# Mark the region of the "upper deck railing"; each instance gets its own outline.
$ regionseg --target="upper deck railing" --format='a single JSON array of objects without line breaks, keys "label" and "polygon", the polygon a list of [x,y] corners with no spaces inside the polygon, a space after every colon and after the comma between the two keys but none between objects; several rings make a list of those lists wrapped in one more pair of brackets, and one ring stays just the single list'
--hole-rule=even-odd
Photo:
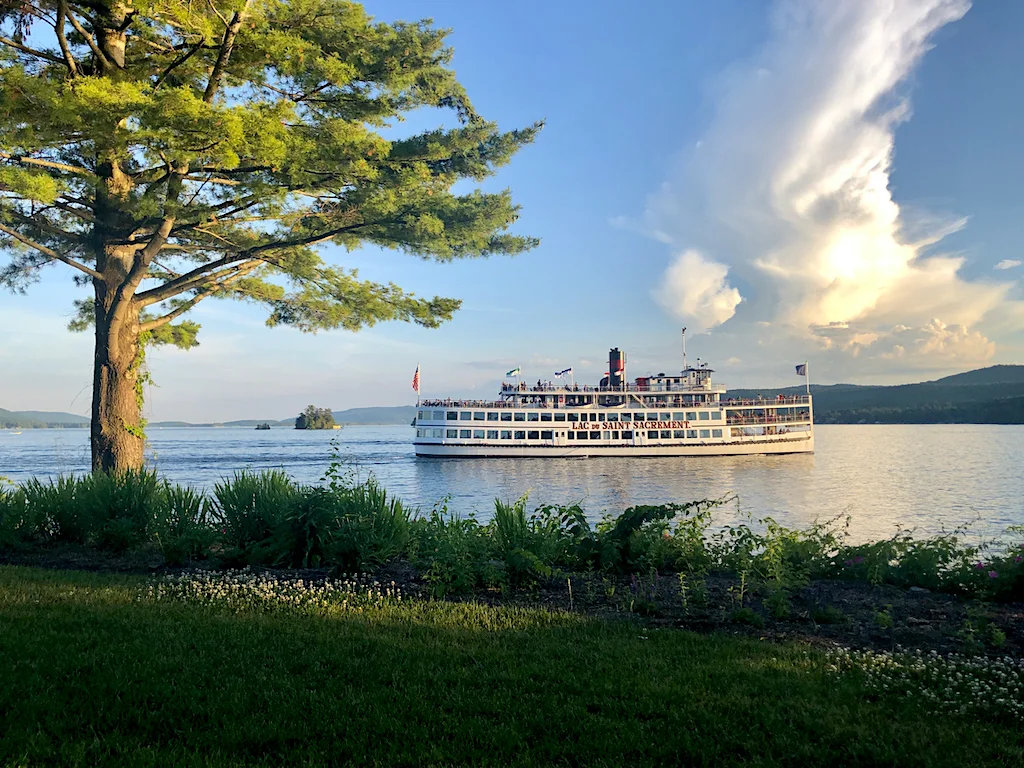
[{"label": "upper deck railing", "polygon": [[509,394],[563,394],[570,395],[584,393],[613,394],[630,393],[660,393],[664,392],[683,393],[723,393],[727,391],[725,386],[721,385],[693,387],[680,385],[648,385],[626,384],[619,387],[606,387],[586,385],[557,386],[545,384],[530,386],[524,383],[516,385],[510,384],[503,384],[501,390],[502,397]]},{"label": "upper deck railing", "polygon": [[[659,408],[753,407],[764,408],[810,404],[811,398],[807,395],[795,395],[772,398],[734,398],[702,403],[672,404],[652,404],[648,406],[640,406],[645,410]],[[595,404],[576,405],[540,402],[517,406],[512,401],[502,400],[480,400],[437,399],[420,401],[420,408],[465,408],[506,409],[520,407],[567,409],[589,408]],[[628,410],[628,405],[613,407]],[[610,406],[596,406],[602,410]]]}]

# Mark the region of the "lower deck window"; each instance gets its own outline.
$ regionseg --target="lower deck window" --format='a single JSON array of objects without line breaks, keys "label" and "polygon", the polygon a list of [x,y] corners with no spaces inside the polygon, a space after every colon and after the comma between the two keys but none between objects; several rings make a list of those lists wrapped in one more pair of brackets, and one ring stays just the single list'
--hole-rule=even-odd
[{"label": "lower deck window", "polygon": [[487,430],[487,439],[493,440],[498,439],[498,430]]},{"label": "lower deck window", "polygon": [[529,431],[527,437],[528,439],[533,440],[539,439],[540,433],[539,435],[539,431]]},{"label": "lower deck window", "polygon": [[652,430],[647,432],[649,440],[650,439],[658,439],[659,432],[656,430]]},{"label": "lower deck window", "polygon": [[660,433],[660,439],[671,439],[672,435],[671,430],[661,430]]},{"label": "lower deck window", "polygon": [[449,438],[457,438],[458,434],[458,430],[452,429],[450,429],[446,431],[446,437]]},{"label": "lower deck window", "polygon": [[553,439],[553,431],[541,431],[540,438],[544,440],[549,440]]},{"label": "lower deck window", "polygon": [[590,439],[593,440],[597,440],[601,439],[602,436],[600,431],[590,431]]},{"label": "lower deck window", "polygon": [[721,438],[723,435],[723,430],[721,429],[713,429],[712,432],[712,437],[717,438]]},{"label": "lower deck window", "polygon": [[628,440],[632,440],[634,435],[633,431],[624,431],[620,434],[622,434],[622,439]]},{"label": "lower deck window", "polygon": [[508,430],[501,430],[500,435],[500,439],[506,440],[507,439],[512,439],[512,431]]},{"label": "lower deck window", "polygon": [[697,430],[687,430],[686,435],[687,439],[696,439],[698,435],[698,434]]},{"label": "lower deck window", "polygon": [[514,433],[514,438],[517,440],[521,440],[526,439],[526,432],[522,430],[516,430]]},{"label": "lower deck window", "polygon": [[700,432],[700,437],[703,438],[709,438],[710,436],[710,430],[706,429],[701,429]]},{"label": "lower deck window", "polygon": [[673,439],[683,439],[685,436],[685,430],[673,430],[672,437],[673,435]]},{"label": "lower deck window", "polygon": [[483,439],[485,436],[485,430],[481,430],[473,430],[473,438],[478,439]]},{"label": "lower deck window", "polygon": [[465,429],[461,429],[463,430],[459,430],[459,437],[464,439],[471,437],[471,430]]}]

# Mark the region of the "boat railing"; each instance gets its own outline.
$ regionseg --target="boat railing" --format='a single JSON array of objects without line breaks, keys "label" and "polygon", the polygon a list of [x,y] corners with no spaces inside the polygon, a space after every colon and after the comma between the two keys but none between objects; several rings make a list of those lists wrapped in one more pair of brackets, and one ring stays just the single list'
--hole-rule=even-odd
[{"label": "boat railing", "polygon": [[523,383],[517,385],[505,383],[501,388],[501,394],[514,393],[521,393],[530,394],[534,393],[567,394],[593,393],[604,394],[639,393],[685,393],[689,392],[696,393],[722,392],[726,391],[724,385],[716,385],[712,387],[702,386],[658,386],[627,384],[618,387],[582,385],[558,386],[550,384],[543,384],[530,386]]},{"label": "boat railing", "polygon": [[785,406],[797,404],[807,404],[811,402],[811,396],[807,395],[793,395],[791,396],[779,396],[775,398],[730,398],[719,400],[720,404],[726,406],[743,406],[768,407]]},{"label": "boat railing", "polygon": [[742,415],[739,413],[732,412],[727,414],[726,425],[731,426],[756,425],[769,425],[785,423],[805,423],[810,421],[810,413],[790,415],[779,415],[775,414],[761,415]]},{"label": "boat railing", "polygon": [[[737,398],[701,403],[650,403],[640,407],[646,410],[657,408],[725,408],[745,407],[768,408],[785,407],[810,403],[810,396],[801,395],[797,396],[782,396],[770,399],[750,398]],[[419,408],[462,408],[509,409],[534,407],[564,409],[593,408],[595,404],[576,405],[564,403],[550,402],[522,403],[518,404],[507,400],[470,400],[444,399],[442,400],[424,400],[419,403]],[[627,404],[615,408],[630,409]],[[598,409],[609,407],[597,405]],[[807,414],[799,417],[806,420]]]}]

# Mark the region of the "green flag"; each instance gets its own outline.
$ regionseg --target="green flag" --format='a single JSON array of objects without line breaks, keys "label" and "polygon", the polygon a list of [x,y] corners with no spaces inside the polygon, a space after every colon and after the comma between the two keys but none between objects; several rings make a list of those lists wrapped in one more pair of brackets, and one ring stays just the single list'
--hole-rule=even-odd
[{"label": "green flag", "polygon": [[521,375],[521,367],[517,367],[507,372],[506,372],[505,376],[508,377]]}]

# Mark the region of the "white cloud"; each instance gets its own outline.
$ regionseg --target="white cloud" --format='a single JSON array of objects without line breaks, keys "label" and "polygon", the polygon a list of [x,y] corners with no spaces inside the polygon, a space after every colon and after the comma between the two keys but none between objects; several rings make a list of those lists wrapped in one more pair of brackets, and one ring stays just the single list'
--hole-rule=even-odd
[{"label": "white cloud", "polygon": [[729,285],[726,279],[728,268],[724,265],[705,258],[695,250],[688,250],[679,254],[666,271],[663,285],[654,291],[653,295],[660,304],[675,315],[692,323],[695,333],[719,325],[732,317],[737,306],[742,301],[739,291]]},{"label": "white cloud", "polygon": [[[656,298],[675,315],[695,317],[708,328],[729,320],[735,340],[724,353],[742,352],[756,335],[758,347],[778,351],[784,333],[786,353],[818,349],[891,369],[895,360],[910,368],[916,358],[956,365],[992,358],[994,345],[986,336],[986,323],[1001,314],[1004,326],[1022,317],[1020,302],[1008,298],[1012,284],[968,280],[960,273],[965,260],[927,250],[965,225],[966,219],[938,218],[916,210],[905,216],[889,190],[896,127],[911,116],[904,86],[937,30],[960,19],[969,9],[968,0],[834,0],[784,0],[774,10],[770,40],[757,56],[730,71],[719,83],[715,117],[699,145],[650,199],[640,227],[687,250],[671,260]],[[771,322],[771,340],[765,339],[765,323]],[[1004,269],[1021,263],[1005,261],[996,267]],[[743,305],[738,291],[730,285],[743,286]]]},{"label": "white cloud", "polygon": [[1016,260],[1006,259],[997,263],[994,267],[994,269],[999,270],[1006,270],[1021,266],[1023,262],[1020,260]]}]

